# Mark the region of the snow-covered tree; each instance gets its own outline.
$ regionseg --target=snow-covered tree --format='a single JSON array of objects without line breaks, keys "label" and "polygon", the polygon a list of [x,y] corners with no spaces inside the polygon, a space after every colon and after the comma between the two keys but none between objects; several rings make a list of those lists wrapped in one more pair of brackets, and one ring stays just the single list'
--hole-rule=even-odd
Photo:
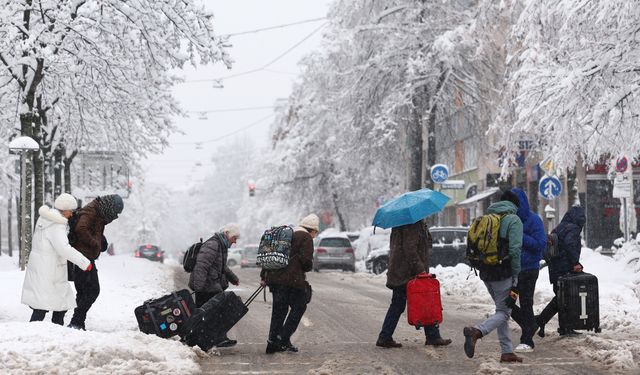
[{"label": "snow-covered tree", "polygon": [[515,150],[518,140],[531,140],[541,155],[551,157],[559,168],[572,167],[580,155],[587,164],[597,163],[603,155],[637,157],[640,153],[640,42],[638,38],[638,24],[640,9],[637,2],[620,0],[596,0],[592,1],[570,0],[528,1],[518,20],[510,44],[510,73],[507,80],[509,90],[505,93],[506,105],[502,118],[491,127],[506,150]]},{"label": "snow-covered tree", "polygon": [[[222,60],[228,65],[230,61],[223,47],[223,42],[214,35],[211,14],[192,0],[136,0],[123,2],[118,0],[5,0],[0,2],[0,98],[10,102],[2,107],[18,108],[18,113],[0,116],[2,131],[31,136],[41,145],[41,152],[35,156],[36,206],[41,203],[44,169],[42,160],[51,158],[51,153],[58,143],[65,143],[67,163],[75,151],[81,149],[118,151],[131,158],[162,149],[169,133],[174,130],[171,116],[180,113],[170,90],[176,79],[170,75],[169,70],[182,67],[185,63],[206,64]],[[32,192],[29,184],[28,195]]]}]

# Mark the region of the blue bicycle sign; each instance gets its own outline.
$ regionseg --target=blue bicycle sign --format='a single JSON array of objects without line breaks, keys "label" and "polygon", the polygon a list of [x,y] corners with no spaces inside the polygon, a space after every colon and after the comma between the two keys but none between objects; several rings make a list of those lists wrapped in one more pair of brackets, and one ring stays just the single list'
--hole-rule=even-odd
[{"label": "blue bicycle sign", "polygon": [[447,166],[442,164],[437,164],[433,166],[432,166],[430,171],[431,175],[431,178],[434,183],[441,183],[445,182],[448,178],[449,174],[449,171]]}]

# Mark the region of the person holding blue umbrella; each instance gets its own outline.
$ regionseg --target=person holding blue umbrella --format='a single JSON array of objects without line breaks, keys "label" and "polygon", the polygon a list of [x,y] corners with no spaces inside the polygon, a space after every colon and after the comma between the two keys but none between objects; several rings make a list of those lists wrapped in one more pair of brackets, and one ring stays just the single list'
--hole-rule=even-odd
[{"label": "person holding blue umbrella", "polygon": [[[403,346],[392,338],[400,317],[406,308],[407,295],[406,290],[407,283],[421,273],[429,271],[429,262],[428,255],[432,246],[432,238],[425,224],[422,219],[443,209],[449,198],[441,193],[425,189],[413,192],[406,193],[378,208],[373,224],[385,228],[392,227],[388,270],[386,286],[392,290],[392,298],[375,346],[386,348],[398,348]],[[426,345],[439,346],[449,345],[452,341],[441,337],[438,325],[425,326]]]}]

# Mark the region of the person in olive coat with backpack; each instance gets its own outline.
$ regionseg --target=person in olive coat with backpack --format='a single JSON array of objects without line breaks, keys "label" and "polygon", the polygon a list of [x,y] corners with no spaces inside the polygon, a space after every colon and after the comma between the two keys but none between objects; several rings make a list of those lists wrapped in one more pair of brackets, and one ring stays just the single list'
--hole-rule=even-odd
[{"label": "person in olive coat with backpack", "polygon": [[[239,285],[239,279],[235,274],[227,265],[228,249],[240,238],[240,229],[235,223],[229,223],[224,226],[219,233],[215,233],[212,237],[203,243],[197,255],[195,264],[190,276],[188,286],[195,291],[195,302],[197,307],[201,307],[213,297],[227,289],[230,283],[235,285]],[[215,346],[220,347],[227,347],[235,345],[238,342],[225,336],[219,339]]]},{"label": "person in olive coat with backpack", "polygon": [[291,337],[295,332],[306,310],[307,305],[310,299],[311,288],[306,279],[305,273],[312,271],[313,263],[313,240],[319,233],[319,219],[317,215],[311,214],[301,220],[298,226],[294,228],[292,238],[288,264],[285,268],[261,271],[261,285],[267,285],[273,297],[272,313],[266,350],[266,354],[272,354],[278,352],[298,352],[298,348],[291,343]]},{"label": "person in olive coat with backpack", "polygon": [[[538,335],[543,338],[545,335],[544,327],[552,317],[556,315],[558,311],[557,304],[558,282],[558,278],[570,272],[582,272],[583,268],[579,261],[581,252],[581,233],[586,221],[584,208],[580,206],[573,206],[569,210],[563,217],[560,223],[555,229],[557,235],[559,254],[555,257],[549,260],[548,264],[550,281],[553,285],[554,297],[543,310],[539,315],[535,317],[536,322],[539,327]],[[577,332],[560,327],[560,334],[577,334]]]},{"label": "person in olive coat with backpack", "polygon": [[521,189],[517,188],[510,189],[518,198],[520,204],[517,213],[523,224],[523,234],[521,258],[521,270],[518,276],[518,289],[520,306],[513,305],[511,316],[521,328],[520,344],[515,348],[515,352],[533,352],[535,345],[533,341],[533,337],[537,327],[534,317],[533,307],[535,287],[539,274],[540,262],[546,249],[547,236],[545,232],[544,225],[541,217],[532,211],[530,209],[528,198],[525,192]]},{"label": "person in olive coat with backpack", "polygon": [[502,262],[495,265],[481,263],[477,266],[480,276],[496,306],[495,314],[477,325],[463,328],[463,333],[465,337],[464,350],[467,357],[474,358],[476,341],[497,329],[501,350],[500,362],[523,362],[521,358],[514,353],[512,344],[509,334],[509,321],[512,307],[517,299],[517,289],[518,276],[521,267],[520,262],[523,234],[522,220],[516,215],[519,205],[519,198],[512,192],[508,190],[502,194],[500,201],[489,206],[487,214],[496,214],[500,215],[498,246],[504,246],[508,255]]}]

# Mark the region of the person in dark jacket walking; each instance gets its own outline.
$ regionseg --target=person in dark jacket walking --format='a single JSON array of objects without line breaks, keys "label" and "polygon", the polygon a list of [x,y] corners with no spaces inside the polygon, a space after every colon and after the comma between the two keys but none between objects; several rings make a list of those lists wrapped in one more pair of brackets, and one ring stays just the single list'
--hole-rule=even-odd
[{"label": "person in dark jacket walking", "polygon": [[540,261],[546,248],[547,237],[544,228],[543,222],[539,215],[531,211],[526,193],[522,189],[516,188],[510,189],[519,198],[519,206],[517,214],[523,225],[523,233],[521,257],[521,269],[518,275],[518,282],[517,287],[519,294],[520,306],[514,305],[512,308],[511,316],[521,328],[520,344],[515,348],[515,352],[532,352],[534,348],[533,336],[537,329],[537,325],[534,318],[533,306],[535,287],[539,275]]},{"label": "person in dark jacket walking", "polygon": [[76,266],[74,268],[74,283],[76,291],[76,301],[77,305],[69,325],[72,328],[85,330],[85,322],[88,311],[97,298],[100,292],[98,273],[95,263],[101,252],[107,249],[103,246],[104,230],[105,226],[115,220],[123,210],[124,206],[123,200],[118,194],[97,197],[83,208],[73,213],[76,217],[69,220],[75,220],[75,224],[68,234],[70,244],[91,261],[92,265],[91,271],[86,271]]},{"label": "person in dark jacket walking", "polygon": [[[586,220],[584,208],[580,206],[573,206],[569,210],[563,217],[560,223],[555,230],[557,234],[558,240],[559,255],[555,258],[551,259],[548,264],[550,281],[553,285],[554,297],[543,310],[535,319],[537,324],[540,328],[538,334],[541,338],[545,336],[544,327],[549,321],[558,311],[557,306],[558,278],[570,272],[582,272],[583,268],[579,261],[581,252],[581,233]],[[559,332],[562,334],[578,334],[573,330],[566,330],[561,326]]]},{"label": "person in dark jacket walking", "polygon": [[[408,282],[419,274],[429,271],[429,255],[432,245],[432,238],[424,222],[422,220],[415,223],[392,228],[390,242],[389,264],[388,265],[386,286],[392,290],[392,298],[375,346],[386,348],[398,348],[403,345],[395,341],[392,337],[401,315],[406,308],[407,298],[406,290]],[[424,345],[439,346],[449,345],[452,341],[441,337],[438,325],[424,326],[426,339]]]},{"label": "person in dark jacket walking", "polygon": [[[189,287],[195,291],[195,302],[197,307],[200,307],[217,294],[222,292],[228,288],[229,284],[239,285],[239,279],[227,265],[228,250],[240,237],[240,231],[238,226],[232,222],[224,226],[220,232],[214,234],[211,238],[204,242],[198,253],[194,267],[189,279]],[[226,335],[218,339],[215,346],[220,347],[227,347],[235,345],[238,341],[229,339]]]},{"label": "person in dark jacket walking", "polygon": [[317,215],[311,214],[301,220],[298,226],[294,228],[289,256],[289,262],[286,268],[274,270],[261,270],[261,285],[268,285],[273,298],[272,311],[269,334],[266,350],[267,354],[286,351],[291,352],[298,352],[298,348],[291,344],[291,337],[296,331],[306,309],[311,290],[304,273],[312,271],[313,261],[313,240],[319,233],[319,219]]},{"label": "person in dark jacket walking", "polygon": [[502,215],[499,230],[499,238],[506,241],[509,257],[499,265],[481,265],[478,269],[487,289],[495,304],[496,308],[495,314],[477,325],[465,327],[463,333],[465,337],[464,350],[469,359],[474,357],[477,340],[487,335],[494,330],[497,329],[501,350],[500,362],[523,362],[521,358],[514,353],[512,344],[509,334],[509,320],[511,313],[511,309],[517,298],[517,289],[518,275],[520,271],[520,258],[523,235],[522,222],[516,214],[519,204],[519,198],[510,191],[505,191],[502,195],[500,201],[489,206],[488,213]]}]

